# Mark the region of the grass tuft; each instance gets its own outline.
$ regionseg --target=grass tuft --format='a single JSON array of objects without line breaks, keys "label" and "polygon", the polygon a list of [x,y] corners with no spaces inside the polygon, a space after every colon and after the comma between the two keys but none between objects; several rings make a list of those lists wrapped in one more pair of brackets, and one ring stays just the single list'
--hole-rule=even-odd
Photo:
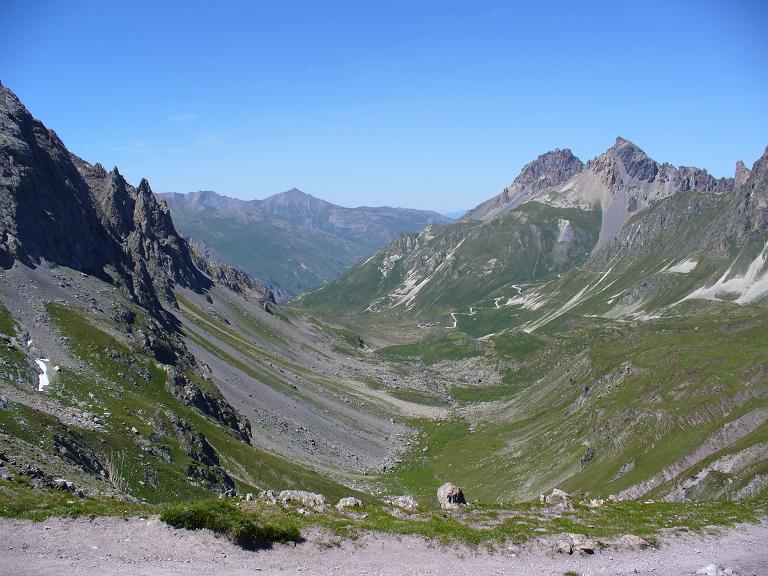
[{"label": "grass tuft", "polygon": [[166,510],[160,515],[160,519],[174,528],[191,530],[208,529],[217,534],[224,535],[233,543],[243,548],[248,549],[268,548],[274,543],[300,542],[301,538],[300,531],[295,525],[289,524],[281,525],[260,522],[254,515],[245,513],[233,506],[225,502],[213,500],[175,506]]}]

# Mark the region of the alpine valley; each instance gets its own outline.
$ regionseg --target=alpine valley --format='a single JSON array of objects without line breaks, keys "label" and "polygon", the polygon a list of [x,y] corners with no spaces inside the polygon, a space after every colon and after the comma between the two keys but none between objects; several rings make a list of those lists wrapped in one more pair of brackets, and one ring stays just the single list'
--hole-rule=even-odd
[{"label": "alpine valley", "polygon": [[[358,528],[480,541],[585,531],[609,538],[631,530],[648,538],[669,525],[699,527],[765,515],[768,468],[768,149],[749,169],[740,162],[733,178],[716,179],[702,169],[659,163],[624,138],[586,164],[566,149],[547,152],[526,166],[506,189],[452,222],[436,213],[392,208],[341,208],[295,190],[250,203],[205,192],[155,195],[146,179],[134,187],[119,173],[71,154],[54,132],[35,119],[8,88],[0,87],[0,507],[5,515],[147,514],[217,495],[237,501],[237,515],[248,507],[273,522],[318,523],[345,535]],[[462,487],[441,487],[440,504],[455,516],[437,513],[436,490],[449,481]],[[325,498],[347,502],[323,516]],[[276,299],[272,284],[296,298]]]}]

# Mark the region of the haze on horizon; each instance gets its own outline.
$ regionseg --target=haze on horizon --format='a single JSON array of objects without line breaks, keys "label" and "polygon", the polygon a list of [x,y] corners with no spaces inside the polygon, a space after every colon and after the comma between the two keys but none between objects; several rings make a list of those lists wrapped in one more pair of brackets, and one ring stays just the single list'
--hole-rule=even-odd
[{"label": "haze on horizon", "polygon": [[705,168],[716,176],[732,176],[736,159],[751,165],[768,143],[768,70],[763,59],[768,50],[768,4],[760,1],[607,2],[574,3],[484,2],[363,3],[348,1],[276,3],[270,2],[71,2],[6,0],[0,4],[0,80],[19,95],[37,117],[52,127],[75,154],[110,167],[116,164],[132,183],[147,176],[156,192],[208,190],[244,199],[262,198],[294,187],[342,206],[393,205],[447,212],[468,208],[496,194],[515,177],[523,165],[549,149],[568,147],[585,162],[610,147],[617,135],[630,139],[656,160]]}]

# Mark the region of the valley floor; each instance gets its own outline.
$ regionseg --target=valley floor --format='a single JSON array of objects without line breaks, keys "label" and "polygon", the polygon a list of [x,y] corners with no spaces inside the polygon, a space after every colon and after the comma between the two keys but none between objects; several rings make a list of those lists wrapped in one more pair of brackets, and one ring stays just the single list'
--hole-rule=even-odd
[{"label": "valley floor", "polygon": [[760,576],[768,573],[768,523],[740,526],[714,534],[688,534],[665,538],[659,548],[642,551],[605,550],[590,556],[570,556],[555,553],[552,539],[492,551],[455,546],[445,547],[414,537],[368,534],[354,540],[342,541],[319,531],[308,532],[305,542],[296,546],[277,545],[269,550],[253,552],[243,550],[207,531],[174,530],[156,519],[136,519],[96,518],[90,519],[52,519],[37,523],[19,520],[0,519],[0,574],[45,576],[50,575],[150,575],[215,574],[219,576],[254,574],[413,575],[561,575],[570,572],[585,576],[614,576],[630,574],[648,574],[670,576],[694,575],[707,565],[714,564],[741,576]]}]

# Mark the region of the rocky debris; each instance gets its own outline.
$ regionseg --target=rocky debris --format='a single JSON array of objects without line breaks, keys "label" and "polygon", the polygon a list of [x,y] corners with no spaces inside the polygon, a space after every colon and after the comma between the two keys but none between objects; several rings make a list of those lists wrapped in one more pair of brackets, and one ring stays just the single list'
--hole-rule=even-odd
[{"label": "rocky debris", "polygon": [[590,500],[584,501],[584,505],[590,508],[600,508],[604,506],[605,504],[605,500],[603,499],[592,499]]},{"label": "rocky debris", "polygon": [[570,555],[576,553],[583,555],[593,554],[598,546],[596,541],[582,534],[564,534],[558,537],[555,546],[557,552]]},{"label": "rocky debris", "polygon": [[441,509],[456,509],[466,505],[466,502],[464,494],[461,488],[449,482],[448,482],[439,487],[437,494],[437,498],[440,505]]},{"label": "rocky debris", "polygon": [[705,576],[738,576],[736,572],[732,568],[719,566],[716,564],[708,564],[696,570],[695,574]]},{"label": "rocky debris", "polygon": [[347,508],[361,507],[363,505],[362,501],[356,498],[352,497],[345,497],[340,499],[336,505],[336,508],[341,511]]},{"label": "rocky debris", "polygon": [[250,502],[254,501],[254,497],[253,493],[249,493],[251,492],[247,493],[246,492],[245,498],[246,502]]},{"label": "rocky debris", "polygon": [[235,410],[217,390],[214,392],[205,390],[174,368],[168,367],[167,383],[170,392],[185,405],[192,406],[202,413],[208,416],[234,431],[236,436],[245,443],[249,444],[251,440],[251,426],[249,421]]},{"label": "rocky debris", "polygon": [[278,500],[284,504],[299,504],[313,509],[319,512],[324,511],[327,503],[325,498],[322,494],[318,494],[300,490],[283,490],[278,496]]},{"label": "rocky debris", "polygon": [[404,495],[393,498],[390,503],[401,509],[409,511],[415,511],[418,507],[418,503],[412,496],[408,495]]}]

